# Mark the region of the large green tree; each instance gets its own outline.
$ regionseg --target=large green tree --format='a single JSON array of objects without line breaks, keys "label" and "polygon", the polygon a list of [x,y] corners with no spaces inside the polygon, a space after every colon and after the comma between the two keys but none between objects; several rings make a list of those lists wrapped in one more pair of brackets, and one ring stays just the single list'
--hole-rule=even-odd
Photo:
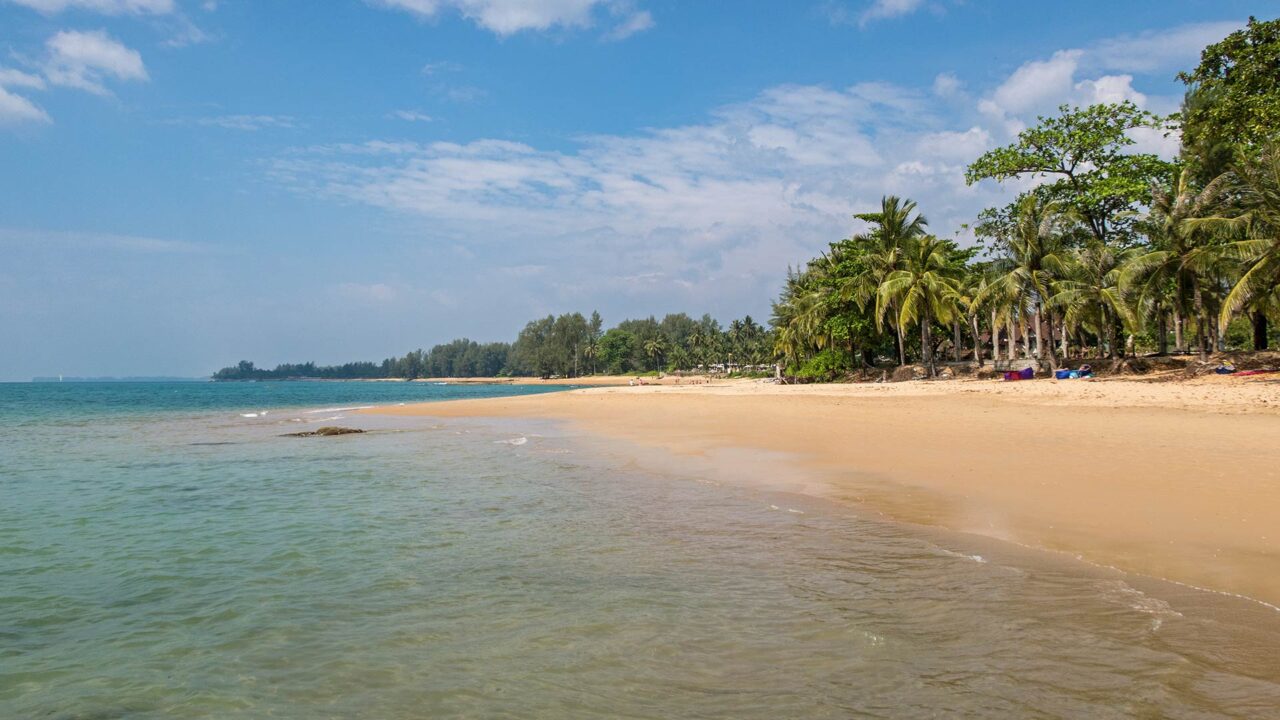
[{"label": "large green tree", "polygon": [[[1188,86],[1188,97],[1183,110],[1183,144],[1190,152],[1207,164],[1218,165],[1230,159],[1230,147],[1240,144],[1258,146],[1274,137],[1280,127],[1280,20],[1259,21],[1251,16],[1246,27],[1205,48],[1196,69],[1178,75]],[[1209,168],[1215,174],[1223,168]]]},{"label": "large green tree", "polygon": [[1129,239],[1134,209],[1148,202],[1151,181],[1166,172],[1169,165],[1154,155],[1129,152],[1135,142],[1130,134],[1136,129],[1163,129],[1165,121],[1127,101],[1117,104],[1096,104],[1083,109],[1060,106],[1058,116],[1039,119],[1038,124],[1021,132],[1013,144],[986,152],[967,168],[966,180],[970,185],[983,179],[1046,178],[1047,182],[1037,187],[1035,192],[1047,201],[1057,203],[1074,214],[1096,242],[1105,244]]}]

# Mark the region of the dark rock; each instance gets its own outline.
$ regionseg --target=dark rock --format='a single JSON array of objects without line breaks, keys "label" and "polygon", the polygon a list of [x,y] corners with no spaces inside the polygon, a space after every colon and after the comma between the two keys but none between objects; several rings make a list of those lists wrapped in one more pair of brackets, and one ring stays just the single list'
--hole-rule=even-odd
[{"label": "dark rock", "polygon": [[363,429],[350,428],[333,426],[326,426],[313,431],[309,431],[285,434],[284,437],[295,437],[332,436],[352,434],[361,434],[365,432]]}]

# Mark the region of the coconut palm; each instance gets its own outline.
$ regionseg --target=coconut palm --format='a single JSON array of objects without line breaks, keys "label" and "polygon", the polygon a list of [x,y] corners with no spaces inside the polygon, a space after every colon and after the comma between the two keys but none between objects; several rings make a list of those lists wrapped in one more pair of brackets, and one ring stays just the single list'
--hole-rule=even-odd
[{"label": "coconut palm", "polygon": [[1267,145],[1258,157],[1238,164],[1237,170],[1240,204],[1246,213],[1248,239],[1230,243],[1223,248],[1223,255],[1242,262],[1243,272],[1227,294],[1221,309],[1220,322],[1224,327],[1232,314],[1252,305],[1255,312],[1255,346],[1259,335],[1265,343],[1266,332],[1264,308],[1276,302],[1276,296],[1280,289],[1280,142]]},{"label": "coconut palm", "polygon": [[660,361],[667,351],[667,345],[663,336],[658,335],[649,339],[643,346],[644,351],[653,363],[653,369],[656,371],[660,369]]},{"label": "coconut palm", "polygon": [[[905,251],[910,243],[926,234],[927,220],[923,215],[916,213],[916,202],[885,195],[880,212],[855,214],[855,218],[868,223],[873,227],[869,232],[855,236],[852,240],[867,247],[867,270],[846,280],[838,290],[844,300],[852,300],[863,308],[878,297],[879,290],[888,276],[903,268]],[[889,319],[896,336],[899,365],[905,365],[905,352],[902,327],[898,323],[896,310]]]},{"label": "coconut palm", "polygon": [[958,270],[953,262],[955,247],[953,243],[931,236],[921,236],[905,243],[903,258],[903,268],[888,273],[876,294],[876,318],[878,325],[893,310],[898,328],[905,328],[916,322],[920,325],[922,359],[932,377],[937,373],[933,354],[932,329],[934,321],[948,325],[959,311]]},{"label": "coconut palm", "polygon": [[1220,175],[1198,191],[1194,186],[1192,169],[1184,168],[1168,187],[1153,186],[1150,211],[1138,228],[1150,239],[1152,249],[1133,258],[1122,271],[1121,284],[1132,296],[1133,306],[1148,317],[1155,315],[1160,353],[1167,351],[1164,311],[1171,308],[1174,316],[1177,349],[1182,351],[1182,320],[1194,312],[1197,319],[1200,352],[1203,359],[1208,353],[1208,319],[1206,295],[1213,291],[1210,273],[1220,256],[1215,247],[1215,239],[1239,226],[1238,222],[1224,216],[1228,175]]},{"label": "coconut palm", "polygon": [[600,351],[599,337],[592,336],[587,339],[583,348],[583,356],[591,361],[593,375],[597,372],[596,362]]},{"label": "coconut palm", "polygon": [[[1008,257],[997,266],[1000,272],[987,285],[982,296],[976,298],[979,304],[987,304],[993,300],[1001,300],[1003,305],[1020,311],[1029,308],[1036,335],[1036,356],[1045,360],[1045,304],[1053,292],[1053,282],[1065,272],[1061,226],[1066,216],[1064,210],[1055,203],[1043,201],[1033,193],[1028,193],[1016,203],[1012,232],[1007,239]],[[1048,355],[1051,365],[1056,367],[1056,355],[1051,342]],[[1024,314],[1018,318],[1024,326],[1027,319]],[[1048,335],[1052,338],[1052,323],[1050,319]]]},{"label": "coconut palm", "polygon": [[1065,332],[1070,329],[1086,329],[1096,334],[1098,358],[1102,357],[1107,346],[1113,358],[1119,345],[1116,329],[1118,322],[1132,329],[1136,319],[1121,288],[1120,281],[1122,270],[1136,255],[1136,251],[1117,249],[1094,242],[1071,254],[1065,267],[1064,277],[1055,284],[1056,291],[1049,299],[1049,305],[1062,311]]}]

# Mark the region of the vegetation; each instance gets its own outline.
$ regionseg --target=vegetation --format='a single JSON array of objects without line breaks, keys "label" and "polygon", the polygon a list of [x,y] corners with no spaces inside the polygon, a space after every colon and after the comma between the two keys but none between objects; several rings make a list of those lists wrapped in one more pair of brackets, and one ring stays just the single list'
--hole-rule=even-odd
[{"label": "vegetation", "polygon": [[726,329],[707,314],[697,321],[683,313],[668,315],[662,319],[625,320],[606,332],[598,312],[589,319],[577,312],[530,321],[512,344],[500,343],[481,344],[463,339],[378,362],[356,362],[335,366],[317,366],[313,363],[280,365],[268,371],[247,361],[220,370],[212,376],[216,380],[338,379],[412,379],[430,377],[474,377],[519,376],[573,378],[602,371],[613,374],[689,371],[728,373],[768,372],[772,357],[773,340],[767,330],[749,316],[731,322]]}]

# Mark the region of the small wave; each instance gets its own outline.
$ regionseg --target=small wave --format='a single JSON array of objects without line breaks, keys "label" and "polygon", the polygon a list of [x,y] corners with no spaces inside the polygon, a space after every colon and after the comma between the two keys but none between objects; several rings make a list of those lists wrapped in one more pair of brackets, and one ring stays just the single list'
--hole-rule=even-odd
[{"label": "small wave", "polygon": [[515,438],[495,441],[495,444],[506,444],[516,446],[525,445],[528,441],[528,437],[519,437]]},{"label": "small wave", "polygon": [[241,413],[239,417],[248,418],[256,418],[261,415],[258,413]]},{"label": "small wave", "polygon": [[1104,581],[1100,583],[1103,597],[1127,606],[1132,609],[1151,617],[1151,631],[1159,630],[1165,620],[1184,617],[1181,612],[1175,611],[1168,602],[1150,596],[1119,579],[1114,581]]},{"label": "small wave", "polygon": [[353,406],[351,407],[338,407],[326,408],[304,411],[304,414],[310,414],[329,413],[349,411],[368,409],[375,407],[376,406]]},{"label": "small wave", "polygon": [[970,554],[952,551],[945,548],[938,548],[939,551],[948,556],[970,560],[981,564],[985,564],[989,561],[981,555],[977,554]]}]

